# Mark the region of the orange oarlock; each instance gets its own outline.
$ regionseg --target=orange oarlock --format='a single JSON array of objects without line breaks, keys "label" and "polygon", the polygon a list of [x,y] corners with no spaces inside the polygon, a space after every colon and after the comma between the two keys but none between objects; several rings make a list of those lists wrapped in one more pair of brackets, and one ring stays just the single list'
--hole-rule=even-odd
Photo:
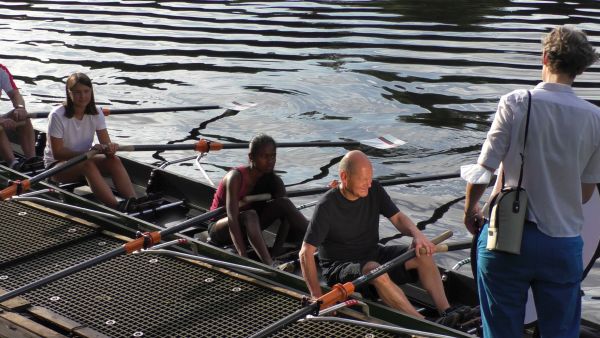
[{"label": "orange oarlock", "polygon": [[329,307],[333,305],[337,302],[341,302],[344,301],[354,292],[355,288],[354,284],[351,282],[347,282],[342,285],[341,283],[335,284],[332,288],[332,290],[318,298],[318,302],[321,302],[320,309],[324,309]]},{"label": "orange oarlock", "polygon": [[25,179],[27,180],[19,181],[13,181],[11,185],[4,189],[0,191],[0,199],[4,201],[12,197],[21,193],[21,192],[29,190],[31,185],[29,179]]},{"label": "orange oarlock", "polygon": [[159,243],[161,239],[161,233],[157,231],[153,232],[146,232],[139,235],[139,237],[123,245],[123,246],[127,254],[143,249],[147,249]]},{"label": "orange oarlock", "polygon": [[223,149],[223,144],[218,142],[201,139],[196,143],[195,148],[196,152],[206,153],[210,151],[217,151]]}]

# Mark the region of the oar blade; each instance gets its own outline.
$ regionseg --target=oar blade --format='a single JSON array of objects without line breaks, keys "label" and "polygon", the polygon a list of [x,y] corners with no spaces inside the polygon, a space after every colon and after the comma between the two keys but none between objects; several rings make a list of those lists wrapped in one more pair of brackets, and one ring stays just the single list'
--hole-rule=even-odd
[{"label": "oar blade", "polygon": [[242,111],[248,109],[257,105],[257,103],[250,102],[246,103],[241,103],[234,101],[232,102],[233,106],[227,108],[229,109],[226,110]]},{"label": "oar blade", "polygon": [[364,145],[378,149],[389,149],[397,147],[406,144],[406,142],[395,137],[391,135],[387,134],[388,135],[383,135],[373,139],[363,140],[360,142]]}]

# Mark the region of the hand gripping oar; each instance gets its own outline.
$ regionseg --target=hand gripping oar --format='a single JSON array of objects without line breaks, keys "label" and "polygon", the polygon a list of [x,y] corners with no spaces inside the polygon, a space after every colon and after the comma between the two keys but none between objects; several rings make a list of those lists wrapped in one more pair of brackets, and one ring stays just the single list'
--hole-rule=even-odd
[{"label": "hand gripping oar", "polygon": [[[461,173],[455,172],[453,173],[449,173],[433,175],[425,175],[385,180],[380,180],[379,183],[383,186],[387,186],[394,185],[415,183],[446,179],[459,178]],[[296,197],[314,195],[321,194],[331,189],[330,187],[320,187],[318,188],[306,189],[304,190],[288,191],[287,194],[288,197]]]},{"label": "hand gripping oar", "polygon": [[[415,257],[416,253],[414,249],[410,249],[401,255],[387,262],[372,270],[367,274],[361,276],[353,281],[343,284],[337,284],[333,286],[331,291],[322,296],[316,301],[308,305],[280,320],[251,336],[253,338],[266,337],[290,324],[295,322],[304,317],[310,314],[318,314],[319,308],[326,308],[332,305],[336,302],[345,300],[353,293],[355,289],[387,272],[393,268]],[[437,245],[453,235],[451,231],[446,231],[430,241]]]},{"label": "hand gripping oar", "polygon": [[[174,226],[158,231],[142,233],[138,233],[138,238],[126,243],[119,247],[101,255],[49,275],[41,279],[8,292],[0,296],[0,303],[12,298],[23,294],[31,290],[82,270],[123,254],[128,254],[143,249],[147,249],[159,243],[163,237],[182,231],[198,223],[220,216],[226,212],[225,205],[213,210],[191,218]],[[268,194],[246,196],[242,201],[244,203],[267,200],[272,197]]]},{"label": "hand gripping oar", "polygon": [[[119,145],[119,151],[157,151],[180,150],[194,150],[203,153],[225,149],[247,149],[250,143],[222,143],[202,139],[196,143],[176,144],[160,144],[138,145]],[[356,141],[329,141],[307,142],[277,142],[277,148],[302,147],[357,147],[362,145],[380,149],[387,149],[399,146],[406,143],[391,136],[382,136],[375,139]]]},{"label": "hand gripping oar", "polygon": [[92,149],[82,154],[78,155],[63,163],[41,173],[29,179],[13,181],[8,187],[0,191],[0,200],[5,200],[15,195],[18,195],[23,192],[28,190],[33,184],[52,176],[59,172],[74,166],[75,165],[88,159],[99,153],[97,150]]},{"label": "hand gripping oar", "polygon": [[[118,109],[102,108],[104,116],[125,114],[150,113],[161,112],[182,111],[203,110],[210,110],[219,109],[222,107],[215,105],[207,105],[205,106],[189,106],[167,107],[143,108],[122,109]],[[28,118],[47,118],[50,112],[35,112],[33,113],[28,113]]]},{"label": "hand gripping oar", "polygon": [[[25,125],[26,121],[17,121],[19,122],[15,122],[15,126],[18,127]],[[4,127],[0,126],[0,132],[3,132],[4,131]]]}]

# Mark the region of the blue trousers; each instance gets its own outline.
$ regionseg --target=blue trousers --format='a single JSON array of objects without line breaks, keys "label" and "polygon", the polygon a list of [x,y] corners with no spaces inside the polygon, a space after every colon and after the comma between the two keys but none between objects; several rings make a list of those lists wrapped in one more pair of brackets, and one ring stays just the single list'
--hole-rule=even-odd
[{"label": "blue trousers", "polygon": [[524,229],[520,255],[486,250],[488,224],[485,224],[478,239],[478,249],[477,276],[484,334],[484,338],[498,338],[523,337],[525,309],[529,287],[531,287],[534,297],[541,337],[563,338],[569,337],[578,338],[581,313],[580,285],[583,271],[582,252],[583,242],[580,236],[567,238],[550,237],[539,231],[534,223],[527,222]]}]

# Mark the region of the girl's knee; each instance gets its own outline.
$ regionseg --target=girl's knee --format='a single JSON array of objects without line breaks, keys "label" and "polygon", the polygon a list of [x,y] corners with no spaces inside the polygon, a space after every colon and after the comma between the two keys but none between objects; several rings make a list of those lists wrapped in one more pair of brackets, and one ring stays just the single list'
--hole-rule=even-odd
[{"label": "girl's knee", "polygon": [[82,167],[86,176],[91,173],[94,173],[99,172],[99,169],[95,162],[91,160],[87,160],[83,162]]},{"label": "girl's knee", "polygon": [[240,212],[240,218],[244,220],[258,220],[258,215],[256,211],[252,209],[248,210],[247,210]]},{"label": "girl's knee", "polygon": [[256,229],[260,229],[260,224],[259,217],[256,211],[251,209],[252,210],[247,210],[240,213],[240,218],[241,222],[247,229],[251,230]]}]

